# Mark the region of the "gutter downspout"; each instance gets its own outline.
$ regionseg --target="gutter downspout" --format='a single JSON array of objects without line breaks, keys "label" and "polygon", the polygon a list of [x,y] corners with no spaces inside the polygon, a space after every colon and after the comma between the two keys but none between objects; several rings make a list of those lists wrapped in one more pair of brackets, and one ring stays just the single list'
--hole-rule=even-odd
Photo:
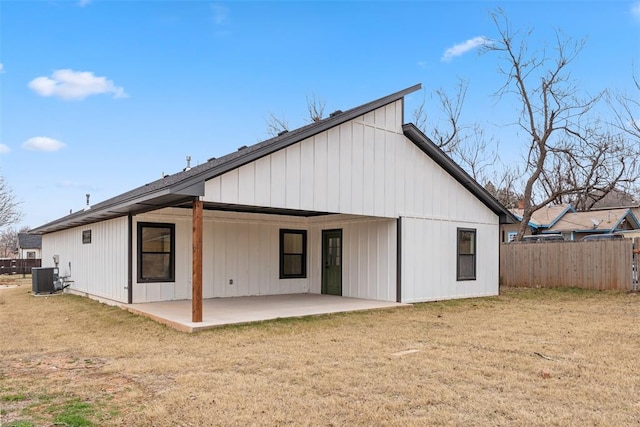
[{"label": "gutter downspout", "polygon": [[133,260],[132,236],[133,232],[132,228],[133,222],[133,217],[130,212],[128,215],[128,228],[127,245],[128,249],[127,260],[128,277],[127,292],[127,303],[132,305],[133,301],[133,281],[132,274],[133,270],[132,266]]},{"label": "gutter downspout", "polygon": [[401,287],[402,279],[402,271],[401,267],[402,263],[402,236],[401,217],[397,217],[397,246],[396,253],[397,257],[396,264],[397,275],[396,280],[396,302],[401,303],[402,301],[402,285]]}]

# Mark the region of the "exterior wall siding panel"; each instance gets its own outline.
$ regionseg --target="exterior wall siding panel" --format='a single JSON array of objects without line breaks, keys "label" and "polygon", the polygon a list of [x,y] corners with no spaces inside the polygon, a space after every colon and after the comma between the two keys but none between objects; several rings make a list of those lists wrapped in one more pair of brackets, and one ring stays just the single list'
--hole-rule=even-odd
[{"label": "exterior wall siding panel", "polygon": [[[203,229],[203,298],[298,293],[321,293],[322,277],[322,230],[343,229],[343,296],[395,301],[396,283],[396,262],[395,255],[396,241],[395,220],[341,215],[305,218],[255,214],[246,214],[205,211]],[[138,222],[155,222],[176,224],[176,281],[169,283],[136,283],[137,272],[134,260],[134,303],[191,298],[191,219],[189,210],[179,209],[165,209],[156,212],[135,217],[134,225]],[[307,261],[307,279],[279,279],[279,230],[284,228],[306,230],[308,234]],[[134,241],[134,254],[137,249]]]},{"label": "exterior wall siding panel", "polygon": [[[453,221],[423,218],[402,217],[402,302],[416,302],[495,295],[499,292],[498,268],[499,258],[499,250],[497,238],[498,226],[497,217],[494,223],[485,223]],[[456,277],[457,243],[457,228],[470,228],[476,230],[476,279],[459,281]]]},{"label": "exterior wall siding panel", "polygon": [[[308,229],[302,218],[251,214],[235,214],[219,212],[205,211],[203,222],[203,298],[296,293],[305,293],[309,291],[308,279],[288,279],[284,280],[279,278],[279,232],[280,228]],[[191,299],[191,218],[189,210],[179,209],[164,209],[156,212],[135,217],[135,222],[155,222],[176,224],[176,282],[163,283],[134,283],[134,303],[184,299]],[[134,279],[136,276],[136,266],[134,261]],[[134,254],[138,250],[134,244]]]},{"label": "exterior wall siding panel", "polygon": [[[127,218],[124,217],[43,235],[43,267],[54,267],[53,255],[60,255],[59,267],[61,276],[69,276],[74,282],[69,288],[74,291],[85,293],[109,300],[126,303],[128,279],[127,270]],[[82,232],[91,229],[91,243],[82,244]]]},{"label": "exterior wall siding panel", "polygon": [[[401,100],[366,115],[319,134],[206,182],[204,200],[208,201],[290,209],[302,209],[326,212],[392,218],[403,216],[446,218],[465,221],[491,221],[495,214],[403,135],[401,117],[396,116],[401,109]],[[255,186],[249,185],[253,177]]]},{"label": "exterior wall siding panel", "polygon": [[[396,220],[373,218],[340,217],[343,219],[312,219],[310,226],[310,239],[312,251],[310,261],[313,266],[313,273],[310,292],[315,293],[321,293],[322,255],[322,230],[341,229],[343,241],[342,295],[347,297],[394,301],[396,297],[396,261],[395,257],[396,243]],[[390,258],[389,254],[395,255]]]}]

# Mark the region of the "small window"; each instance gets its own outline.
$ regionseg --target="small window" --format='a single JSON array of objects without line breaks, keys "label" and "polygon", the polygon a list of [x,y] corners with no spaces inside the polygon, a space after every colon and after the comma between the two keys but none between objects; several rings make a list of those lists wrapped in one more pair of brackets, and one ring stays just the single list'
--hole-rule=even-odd
[{"label": "small window", "polygon": [[85,244],[90,244],[91,242],[91,237],[92,233],[91,230],[84,230],[82,233],[82,243]]},{"label": "small window", "polygon": [[34,251],[28,251],[27,254],[27,259],[35,259],[36,257],[36,252]]},{"label": "small window", "polygon": [[138,223],[138,282],[171,282],[175,281],[175,224],[147,223]]},{"label": "small window", "polygon": [[476,280],[476,229],[465,229],[459,228],[457,231],[457,280]]},{"label": "small window", "polygon": [[306,278],[306,248],[307,232],[304,230],[283,230],[280,230],[280,279],[295,278]]}]

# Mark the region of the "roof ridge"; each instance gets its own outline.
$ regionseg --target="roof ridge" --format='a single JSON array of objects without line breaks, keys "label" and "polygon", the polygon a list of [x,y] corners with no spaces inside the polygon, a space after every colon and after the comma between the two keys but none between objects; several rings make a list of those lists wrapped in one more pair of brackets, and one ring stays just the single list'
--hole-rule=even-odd
[{"label": "roof ridge", "polygon": [[128,213],[139,213],[153,208],[152,200],[164,197],[164,200],[183,201],[204,194],[204,181],[210,179],[310,137],[403,98],[406,95],[420,89],[423,85],[417,84],[396,92],[330,116],[317,122],[311,123],[252,145],[239,151],[235,151],[192,168],[187,171],[181,171],[142,185],[93,205],[90,209],[76,212],[35,228],[31,232],[41,234],[126,215]]}]

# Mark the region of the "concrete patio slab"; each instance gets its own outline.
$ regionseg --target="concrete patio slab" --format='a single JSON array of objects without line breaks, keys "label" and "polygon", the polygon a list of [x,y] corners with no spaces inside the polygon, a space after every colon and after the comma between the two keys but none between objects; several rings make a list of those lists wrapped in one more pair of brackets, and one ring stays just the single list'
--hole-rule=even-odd
[{"label": "concrete patio slab", "polygon": [[407,306],[410,305],[401,303],[351,298],[329,295],[307,294],[288,294],[281,295],[217,298],[203,300],[203,321],[195,323],[191,321],[192,305],[191,300],[130,304],[120,306],[135,314],[142,315],[181,331],[192,332],[224,325],[247,323],[281,318],[300,317],[312,315]]}]

